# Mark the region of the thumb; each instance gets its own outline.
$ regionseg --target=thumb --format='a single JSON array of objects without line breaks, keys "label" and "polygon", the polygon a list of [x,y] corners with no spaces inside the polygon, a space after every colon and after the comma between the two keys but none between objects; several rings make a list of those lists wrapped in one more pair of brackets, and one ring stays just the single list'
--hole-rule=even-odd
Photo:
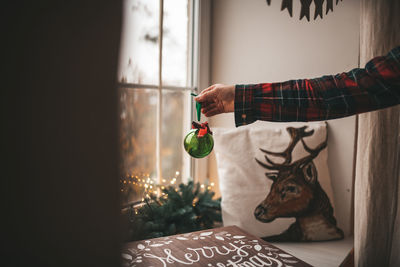
[{"label": "thumb", "polygon": [[213,93],[209,91],[207,92],[202,93],[193,99],[196,101],[199,102],[212,102],[212,101],[214,97],[213,98]]}]

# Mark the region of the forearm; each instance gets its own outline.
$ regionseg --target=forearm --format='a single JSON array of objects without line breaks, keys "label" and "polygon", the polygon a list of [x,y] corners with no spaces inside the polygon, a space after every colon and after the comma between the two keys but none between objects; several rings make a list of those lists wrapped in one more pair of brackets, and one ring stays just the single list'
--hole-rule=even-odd
[{"label": "forearm", "polygon": [[236,85],[235,92],[235,120],[237,126],[251,123],[257,120],[276,121],[280,122],[291,121],[313,121],[339,118],[392,106],[400,103],[400,47],[396,47],[386,57],[377,57],[368,62],[364,69],[354,69],[349,72],[312,79],[294,80],[281,83],[265,83],[250,85]]}]

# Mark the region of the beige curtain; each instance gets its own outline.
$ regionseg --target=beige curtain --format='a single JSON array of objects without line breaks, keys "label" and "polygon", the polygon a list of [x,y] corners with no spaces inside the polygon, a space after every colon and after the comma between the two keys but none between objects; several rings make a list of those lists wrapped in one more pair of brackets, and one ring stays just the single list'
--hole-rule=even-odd
[{"label": "beige curtain", "polygon": [[[400,266],[400,215],[399,208],[400,204],[399,193],[400,139],[400,106],[364,114],[359,116],[355,190],[355,266]],[[400,44],[400,0],[361,0],[360,58],[360,65],[364,66],[367,61],[375,56],[384,55],[393,47]]]}]

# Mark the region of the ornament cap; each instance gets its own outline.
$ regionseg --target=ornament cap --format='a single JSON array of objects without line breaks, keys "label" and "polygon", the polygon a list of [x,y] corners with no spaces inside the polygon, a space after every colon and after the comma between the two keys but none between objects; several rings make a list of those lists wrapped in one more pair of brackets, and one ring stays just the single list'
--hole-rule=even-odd
[{"label": "ornament cap", "polygon": [[198,138],[202,137],[208,133],[212,135],[212,133],[208,125],[208,122],[201,123],[201,124],[194,121],[192,123],[192,129],[199,129]]}]

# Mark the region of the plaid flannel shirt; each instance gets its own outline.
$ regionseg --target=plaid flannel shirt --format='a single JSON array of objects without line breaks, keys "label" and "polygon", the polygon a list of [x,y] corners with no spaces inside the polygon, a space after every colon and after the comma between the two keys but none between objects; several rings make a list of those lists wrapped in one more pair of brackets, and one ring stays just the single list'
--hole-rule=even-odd
[{"label": "plaid flannel shirt", "polygon": [[356,68],[348,72],[313,79],[293,80],[280,83],[266,83],[235,86],[235,122],[237,127],[259,120],[283,122],[294,121],[317,121],[334,119],[384,108],[400,104],[400,46],[397,46],[385,56],[376,57],[369,61],[364,68]]}]

